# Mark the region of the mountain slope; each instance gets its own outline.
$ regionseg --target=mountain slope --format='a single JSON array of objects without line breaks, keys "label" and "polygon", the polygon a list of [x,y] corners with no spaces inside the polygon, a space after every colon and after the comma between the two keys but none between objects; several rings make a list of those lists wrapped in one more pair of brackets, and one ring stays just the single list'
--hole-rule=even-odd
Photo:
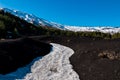
[{"label": "mountain slope", "polygon": [[43,27],[39,27],[27,22],[27,21],[24,20],[20,18],[15,16],[16,15],[13,15],[10,13],[3,11],[5,10],[0,10],[0,38],[6,38],[4,39],[9,38],[16,38],[24,36],[30,36],[39,35],[43,35],[41,34],[45,31],[41,28]]},{"label": "mountain slope", "polygon": [[5,10],[3,11],[8,12],[14,15],[23,19],[28,22],[38,26],[43,26],[52,27],[63,30],[68,30],[77,32],[80,31],[84,31],[93,32],[94,31],[106,33],[112,33],[110,34],[119,33],[120,32],[120,28],[118,27],[105,26],[99,27],[100,26],[96,27],[88,27],[90,26],[86,27],[76,26],[71,26],[63,25],[53,22],[48,21],[42,18],[37,17],[34,15],[22,12],[21,12],[17,10],[13,10],[5,8],[1,8],[1,10]]},{"label": "mountain slope", "polygon": [[38,26],[47,26],[57,28],[59,29],[63,29],[65,27],[60,24],[54,23],[55,22],[50,22],[44,19],[36,17],[35,15],[30,14],[18,11],[19,10],[13,10],[6,8],[1,8],[1,10],[5,10],[3,11],[8,12],[12,14],[25,20],[28,22]]},{"label": "mountain slope", "polygon": [[[60,25],[56,27],[57,26],[52,25],[52,23],[51,22],[45,23],[44,24],[45,20],[32,15],[26,14],[28,13],[23,13],[19,11],[12,10],[5,8],[2,9],[0,9],[0,39],[11,39],[27,36],[38,36],[42,35],[47,36],[74,36],[72,37],[76,36],[91,37],[96,37],[100,38],[109,39],[120,38],[120,28],[118,27],[113,28],[115,27],[84,27],[70,26],[66,26]],[[37,21],[36,20],[41,20],[41,23],[35,24],[33,23]],[[31,23],[30,20],[33,20]]]}]

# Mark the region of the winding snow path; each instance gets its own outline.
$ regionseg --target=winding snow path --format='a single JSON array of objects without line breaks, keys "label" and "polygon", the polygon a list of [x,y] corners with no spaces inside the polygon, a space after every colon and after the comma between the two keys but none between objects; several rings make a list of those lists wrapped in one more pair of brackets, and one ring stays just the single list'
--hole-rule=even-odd
[{"label": "winding snow path", "polygon": [[[50,52],[51,53],[45,56],[41,59],[40,59],[35,62],[34,63],[31,67],[31,72],[28,73],[27,72],[25,76],[22,77],[25,79],[19,79],[22,80],[80,80],[78,74],[72,69],[72,65],[70,63],[69,58],[74,52],[73,50],[67,47],[60,45],[59,44],[51,43],[52,46],[53,44],[53,50]],[[17,77],[15,78],[15,74],[14,75],[12,74],[10,74],[6,76],[7,79],[6,80],[12,79],[10,80],[12,80],[13,75],[14,77],[14,79],[18,80],[17,79],[19,78]],[[23,73],[25,73],[23,72],[27,70],[24,68],[21,73],[21,74],[17,74],[16,76],[21,75]],[[1,79],[4,80],[5,80],[5,76]],[[19,71],[21,70],[16,70]],[[18,72],[14,72],[16,73]],[[2,77],[1,75],[0,77]]]}]

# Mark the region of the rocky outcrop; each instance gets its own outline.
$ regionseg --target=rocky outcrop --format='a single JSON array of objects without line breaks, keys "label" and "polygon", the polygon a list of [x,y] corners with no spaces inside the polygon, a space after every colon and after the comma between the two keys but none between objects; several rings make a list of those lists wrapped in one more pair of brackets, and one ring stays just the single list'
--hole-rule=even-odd
[{"label": "rocky outcrop", "polygon": [[98,56],[103,58],[107,58],[111,60],[120,60],[120,52],[112,51],[110,51],[106,50],[98,54]]}]

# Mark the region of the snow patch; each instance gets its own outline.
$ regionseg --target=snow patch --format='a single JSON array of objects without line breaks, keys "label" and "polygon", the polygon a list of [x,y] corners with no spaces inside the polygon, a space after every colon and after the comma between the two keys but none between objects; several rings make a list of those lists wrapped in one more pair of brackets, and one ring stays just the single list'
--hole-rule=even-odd
[{"label": "snow patch", "polygon": [[37,58],[34,60],[33,61],[33,62],[26,66],[26,67],[18,69],[17,71],[6,75],[0,75],[0,80],[80,80],[78,74],[72,69],[72,65],[70,63],[69,59],[74,52],[73,50],[69,48],[58,44],[52,43],[50,44],[53,45],[53,48],[51,52],[47,55],[41,58]]},{"label": "snow patch", "polygon": [[[31,72],[31,67],[35,62],[36,61],[41,59],[43,57],[39,57],[35,59],[29,64],[24,67],[18,69],[14,72],[8,73],[10,74],[2,75],[0,73],[0,80],[24,80],[24,76],[26,76],[26,74]],[[27,78],[26,80],[28,80]]]},{"label": "snow patch", "polygon": [[112,34],[116,33],[120,33],[120,27],[113,27],[109,26],[99,27],[86,27],[82,26],[84,27],[80,26],[65,26],[65,29],[68,30],[76,32],[82,31],[83,32],[94,32],[98,31],[96,32],[108,33]]},{"label": "snow patch", "polygon": [[70,65],[69,57],[75,52],[71,49],[67,47],[57,44],[51,43],[53,46],[53,51],[49,54],[44,57],[40,60],[35,62],[31,69],[31,73],[27,74],[25,77],[26,80],[80,80],[79,77],[76,72],[72,69],[72,65]]}]

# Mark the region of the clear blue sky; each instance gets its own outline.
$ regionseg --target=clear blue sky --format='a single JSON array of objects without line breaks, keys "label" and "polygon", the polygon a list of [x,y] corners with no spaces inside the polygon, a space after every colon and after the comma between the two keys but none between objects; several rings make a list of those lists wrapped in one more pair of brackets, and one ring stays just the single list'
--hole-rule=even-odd
[{"label": "clear blue sky", "polygon": [[12,9],[16,9],[22,11],[33,14],[37,16],[45,19],[51,21],[63,24],[70,25],[88,26],[120,26],[120,0],[0,0],[0,7],[4,7]]}]

